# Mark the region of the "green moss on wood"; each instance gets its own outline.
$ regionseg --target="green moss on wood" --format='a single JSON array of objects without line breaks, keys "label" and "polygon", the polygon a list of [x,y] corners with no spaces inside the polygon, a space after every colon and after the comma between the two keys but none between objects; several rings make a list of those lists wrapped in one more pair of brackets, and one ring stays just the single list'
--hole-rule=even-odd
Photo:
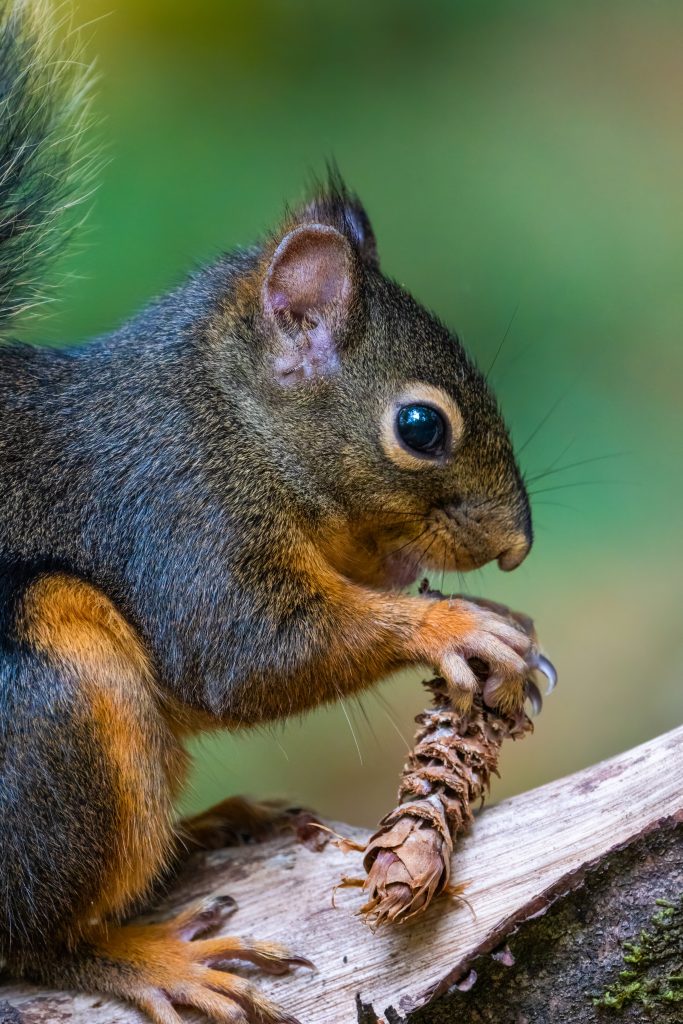
[{"label": "green moss on wood", "polygon": [[596,1007],[617,1012],[631,1005],[639,1005],[650,1011],[677,1003],[683,1003],[683,893],[675,903],[660,899],[655,902],[659,908],[651,919],[649,930],[643,930],[636,941],[622,943],[624,968],[620,973],[618,980],[592,1001]]}]

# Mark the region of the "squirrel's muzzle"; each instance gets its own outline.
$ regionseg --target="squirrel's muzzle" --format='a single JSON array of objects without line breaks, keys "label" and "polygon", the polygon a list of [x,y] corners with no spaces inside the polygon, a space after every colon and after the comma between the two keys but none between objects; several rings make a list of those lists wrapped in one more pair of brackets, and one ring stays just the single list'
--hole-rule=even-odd
[{"label": "squirrel's muzzle", "polygon": [[498,567],[504,571],[511,571],[518,567],[526,557],[530,550],[532,541],[530,534],[526,532],[520,531],[512,540],[509,546],[501,552],[497,559]]}]

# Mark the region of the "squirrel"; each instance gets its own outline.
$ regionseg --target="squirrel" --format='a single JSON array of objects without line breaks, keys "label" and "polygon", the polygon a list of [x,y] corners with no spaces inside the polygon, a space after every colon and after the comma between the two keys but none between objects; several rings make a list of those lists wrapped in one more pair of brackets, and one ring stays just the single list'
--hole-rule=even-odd
[{"label": "squirrel", "polygon": [[[114,995],[132,1003],[157,1024],[180,1024],[175,1004],[193,1007],[214,1021],[292,1023],[294,1019],[225,965],[236,958],[277,974],[309,961],[276,944],[204,935],[224,919],[228,900],[202,905],[162,924],[128,923],[188,847],[212,846],[275,822],[282,810],[236,797],[189,821],[177,822],[173,809],[189,765],[183,741],[204,730],[239,729],[271,722],[360,691],[404,666],[428,664],[446,680],[454,703],[466,710],[480,684],[489,702],[511,709],[522,702],[536,641],[484,604],[464,598],[438,599],[404,592],[425,568],[467,571],[495,559],[504,571],[519,566],[533,543],[529,500],[504,421],[488,384],[455,335],[380,269],[376,240],[364,208],[336,171],[257,245],[221,256],[111,334],[67,348],[33,346],[8,336],[8,329],[43,285],[28,274],[39,258],[58,249],[59,216],[70,186],[83,85],[40,3],[4,0],[0,7],[0,484],[0,963],[6,973],[41,984]],[[477,658],[488,668],[482,685],[467,660]]]}]

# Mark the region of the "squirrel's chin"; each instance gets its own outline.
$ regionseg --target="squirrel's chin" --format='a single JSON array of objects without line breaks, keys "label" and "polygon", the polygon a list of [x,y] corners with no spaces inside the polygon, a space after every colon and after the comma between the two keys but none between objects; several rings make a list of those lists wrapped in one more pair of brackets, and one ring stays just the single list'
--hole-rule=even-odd
[{"label": "squirrel's chin", "polygon": [[483,558],[479,560],[472,556],[470,551],[454,551],[444,560],[443,555],[439,553],[433,561],[425,559],[415,555],[397,553],[386,558],[383,568],[383,584],[388,589],[402,589],[409,586],[422,576],[432,570],[451,572],[467,572],[480,567],[487,562],[490,558]]},{"label": "squirrel's chin", "polygon": [[403,557],[399,554],[388,556],[384,563],[384,583],[387,589],[402,589],[415,582],[421,572],[422,567],[420,561],[410,557]]}]

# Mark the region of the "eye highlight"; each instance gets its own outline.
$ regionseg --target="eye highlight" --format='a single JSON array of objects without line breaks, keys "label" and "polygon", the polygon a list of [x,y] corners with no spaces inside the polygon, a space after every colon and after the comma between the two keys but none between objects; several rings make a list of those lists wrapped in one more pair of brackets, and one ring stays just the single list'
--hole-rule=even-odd
[{"label": "eye highlight", "polygon": [[400,439],[409,449],[425,455],[437,455],[443,452],[446,435],[446,425],[442,416],[437,410],[430,406],[422,404],[411,404],[400,407],[396,419],[396,431]]}]

